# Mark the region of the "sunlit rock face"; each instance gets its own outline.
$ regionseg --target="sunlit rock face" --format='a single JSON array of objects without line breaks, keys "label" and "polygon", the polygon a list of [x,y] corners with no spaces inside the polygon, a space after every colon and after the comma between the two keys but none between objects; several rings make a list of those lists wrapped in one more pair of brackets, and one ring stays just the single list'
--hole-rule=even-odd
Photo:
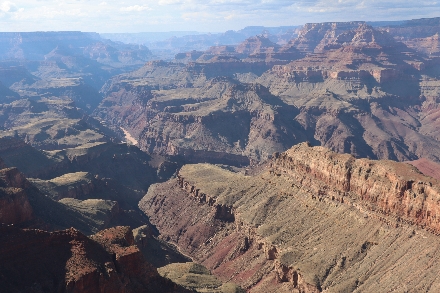
[{"label": "sunlit rock face", "polygon": [[[439,182],[435,179],[424,175],[409,164],[382,160],[355,159],[352,155],[341,155],[322,147],[312,147],[304,142],[283,153],[274,154],[274,158],[257,172],[250,170],[245,173],[234,173],[213,165],[201,164],[183,166],[176,178],[164,183],[153,185],[139,205],[158,229],[163,238],[177,244],[181,250],[203,264],[219,277],[236,282],[252,292],[340,292],[346,290],[364,292],[398,289],[415,290],[426,287],[430,293],[440,289],[434,273],[426,269],[432,265],[432,259],[440,258],[437,248],[439,225]],[[431,258],[424,258],[425,253],[429,253]],[[368,274],[373,269],[376,273]]]}]

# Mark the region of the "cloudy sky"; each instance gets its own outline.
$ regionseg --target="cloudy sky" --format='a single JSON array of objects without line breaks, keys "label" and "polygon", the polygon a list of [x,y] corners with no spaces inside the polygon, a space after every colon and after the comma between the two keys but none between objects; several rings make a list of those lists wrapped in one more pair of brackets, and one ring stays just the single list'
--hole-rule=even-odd
[{"label": "cloudy sky", "polygon": [[345,0],[168,0],[145,1],[133,0],[120,1],[104,0],[100,1],[82,0],[57,0],[53,1],[41,0],[28,1],[22,0],[0,1],[0,31],[25,31],[72,30],[106,32],[184,31],[220,32],[232,29],[237,30],[246,26],[257,25],[271,26],[298,25],[310,22],[365,20],[400,20],[440,16],[440,1],[410,0],[367,0],[363,1]]}]

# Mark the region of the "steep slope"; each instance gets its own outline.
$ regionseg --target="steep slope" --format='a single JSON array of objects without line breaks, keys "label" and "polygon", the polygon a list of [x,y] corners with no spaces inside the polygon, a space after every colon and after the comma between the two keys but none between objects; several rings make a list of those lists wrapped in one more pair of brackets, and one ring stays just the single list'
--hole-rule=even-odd
[{"label": "steep slope", "polygon": [[[0,141],[0,156],[4,159],[5,165],[11,168],[17,166],[29,179],[24,181],[30,188],[14,189],[7,189],[2,194],[3,216],[13,219],[15,213],[17,218],[28,220],[31,212],[36,223],[30,223],[31,227],[41,227],[51,230],[68,228],[73,226],[85,234],[92,234],[99,230],[116,225],[128,225],[134,228],[146,224],[149,220],[140,213],[136,205],[146,192],[150,184],[168,178],[176,169],[177,165],[166,161],[158,164],[149,156],[141,151],[136,147],[123,144],[104,143],[88,144],[75,148],[49,152],[39,151],[17,139],[3,137]],[[26,207],[29,202],[31,208],[29,212],[24,212],[24,217],[14,210]],[[12,223],[8,220],[3,222]]]},{"label": "steep slope", "polygon": [[[111,125],[124,128],[138,141],[143,150],[153,153],[188,156],[190,162],[217,162],[221,154],[245,156],[253,161],[266,159],[275,151],[282,151],[299,142],[309,141],[314,145],[322,145],[340,153],[350,153],[358,157],[410,161],[424,157],[434,161],[440,161],[440,148],[437,127],[439,84],[437,58],[411,49],[383,29],[374,28],[363,22],[306,24],[297,38],[280,47],[263,36],[250,38],[238,46],[215,46],[204,52],[191,52],[182,57],[191,59],[187,64],[167,62],[150,62],[139,70],[113,78],[102,89],[105,98],[94,114]],[[221,124],[232,132],[224,134],[216,128]],[[284,59],[283,54],[297,56]]]},{"label": "steep slope", "polygon": [[440,164],[432,161],[425,158],[421,158],[421,159],[414,161],[412,161],[406,162],[414,166],[421,172],[426,175],[438,179],[436,180],[440,180]]},{"label": "steep slope", "polygon": [[[53,186],[61,183],[67,190],[70,183],[74,188],[76,180],[84,182],[91,181],[96,188],[94,195],[100,195],[107,199],[117,200],[122,203],[135,206],[137,202],[144,194],[151,183],[157,182],[161,172],[157,170],[162,165],[154,166],[152,157],[144,153],[136,147],[125,144],[103,143],[91,143],[68,149],[53,151],[38,151],[18,139],[10,138],[0,138],[0,156],[8,167],[17,167],[28,177],[40,179],[42,184],[48,188],[49,195]],[[169,167],[172,175],[177,165],[170,162],[160,163]],[[53,194],[64,193],[60,190],[53,190]],[[100,188],[106,186],[108,190],[99,192]],[[56,199],[64,196],[54,195]],[[163,174],[168,175],[165,169]]]},{"label": "steep slope", "polygon": [[306,139],[299,125],[291,122],[298,111],[295,107],[287,105],[277,97],[270,94],[266,88],[257,84],[243,84],[227,78],[218,78],[189,89],[148,90],[143,87],[126,86],[124,90],[117,86],[109,95],[98,109],[100,118],[112,121],[130,130],[139,142],[140,147],[150,153],[174,155],[183,155],[188,161],[201,162],[207,160],[211,162],[226,163],[246,163],[247,157],[259,160],[267,157],[275,151],[281,151],[298,142]]},{"label": "steep slope", "polygon": [[303,52],[308,53],[313,53],[316,47],[321,43],[325,43],[330,40],[336,37],[340,34],[344,32],[350,30],[355,29],[364,22],[338,22],[334,23],[313,23],[305,24],[298,32],[298,37],[292,40],[287,44],[283,47],[294,47]]},{"label": "steep slope", "polygon": [[9,226],[0,226],[0,260],[2,264],[0,268],[0,286],[4,292],[73,292],[77,293],[94,292],[191,292],[161,277],[153,267],[145,261],[134,243],[131,230],[126,227],[118,227],[102,231],[93,236],[91,240],[73,228],[66,230],[49,233],[41,230],[23,230]]},{"label": "steep slope", "polygon": [[180,249],[204,265],[223,280],[231,280],[254,292],[381,292],[386,291],[437,292],[440,288],[436,273],[440,257],[438,242],[440,185],[437,180],[423,175],[410,165],[389,161],[375,161],[337,154],[325,148],[300,144],[281,154],[275,154],[273,160],[261,173],[251,176],[230,172],[214,166],[204,164],[183,166],[177,178],[165,183],[153,185],[140,204],[141,209],[145,212],[164,238],[176,243]]},{"label": "steep slope", "polygon": [[34,213],[27,194],[26,189],[29,189],[30,185],[24,176],[15,168],[6,168],[2,161],[0,161],[0,223],[16,225],[28,222],[34,219]]},{"label": "steep slope", "polygon": [[[51,231],[73,227],[88,235],[103,229],[117,225],[127,225],[134,227],[147,224],[148,220],[136,211],[134,206],[127,205],[123,198],[104,182],[97,180],[91,180],[85,184],[81,182],[72,182],[71,177],[78,174],[66,174],[61,178],[56,178],[50,182],[58,187],[50,189],[47,183],[38,179],[28,179],[15,168],[7,168],[3,165],[0,171],[0,223],[10,224],[25,228],[29,227],[46,229]],[[108,199],[115,197],[118,201]]]},{"label": "steep slope", "polygon": [[430,78],[424,75],[425,57],[418,55],[401,43],[397,42],[383,31],[378,31],[362,23],[357,28],[323,40],[313,49],[318,52],[284,66],[276,66],[261,76],[257,81],[269,88],[272,94],[280,96],[286,104],[292,104],[300,109],[300,114],[295,118],[314,138],[316,143],[342,153],[350,153],[362,157],[390,159],[402,161],[426,157],[435,161],[439,159],[437,135],[433,133],[436,122],[425,118],[434,111],[434,100],[438,90],[438,83],[435,78]]}]

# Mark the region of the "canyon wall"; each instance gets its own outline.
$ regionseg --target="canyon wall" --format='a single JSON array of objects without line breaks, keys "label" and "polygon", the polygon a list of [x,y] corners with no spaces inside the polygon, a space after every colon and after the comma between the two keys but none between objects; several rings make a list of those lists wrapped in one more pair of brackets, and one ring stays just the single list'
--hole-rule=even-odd
[{"label": "canyon wall", "polygon": [[371,210],[393,217],[398,222],[405,222],[418,225],[436,234],[440,234],[440,184],[436,179],[423,175],[415,168],[407,164],[403,164],[391,161],[376,161],[365,159],[356,159],[350,155],[337,154],[322,147],[314,147],[312,152],[308,144],[300,144],[277,156],[272,165],[275,172],[285,172],[297,180],[303,186],[309,187],[320,197],[328,197],[332,199],[347,200],[361,203]]},{"label": "canyon wall", "polygon": [[34,217],[33,210],[29,201],[28,196],[25,190],[26,188],[30,187],[30,183],[26,179],[16,168],[4,168],[0,170],[0,223],[11,224],[20,224],[24,222],[32,220]]},{"label": "canyon wall", "polygon": [[440,260],[438,241],[438,215],[439,184],[437,180],[423,175],[414,167],[404,163],[356,159],[352,156],[338,154],[322,147],[312,147],[304,142],[281,154],[276,153],[267,165],[259,167],[261,171],[248,170],[246,174],[234,173],[209,164],[186,165],[179,171],[177,178],[164,183],[152,185],[139,205],[158,229],[163,239],[173,242],[184,252],[210,269],[215,275],[224,280],[232,280],[251,292],[375,292],[391,290],[401,290],[436,292],[440,287],[432,267],[435,260]]}]

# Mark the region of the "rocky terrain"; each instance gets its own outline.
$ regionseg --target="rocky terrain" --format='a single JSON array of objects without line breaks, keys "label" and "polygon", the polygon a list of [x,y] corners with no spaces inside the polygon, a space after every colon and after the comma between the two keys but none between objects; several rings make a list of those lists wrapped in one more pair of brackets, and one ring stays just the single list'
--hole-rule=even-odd
[{"label": "rocky terrain", "polygon": [[[93,143],[57,151],[44,151],[38,150],[18,139],[12,138],[0,138],[0,157],[3,158],[5,170],[19,170],[23,172],[23,186],[5,185],[9,187],[20,188],[25,190],[5,192],[5,212],[15,214],[9,211],[11,194],[17,194],[17,203],[20,207],[28,200],[36,218],[36,223],[31,223],[31,227],[36,227],[53,230],[74,227],[88,235],[115,225],[128,225],[135,228],[148,223],[148,219],[140,213],[137,207],[138,202],[146,192],[150,184],[170,177],[176,168],[167,171],[165,166],[172,167],[172,163],[165,164],[159,160],[154,161],[151,157],[140,151],[137,147],[124,144],[104,143]],[[14,223],[9,221],[2,221],[9,224]]]},{"label": "rocky terrain", "polygon": [[14,137],[22,140],[37,148],[45,150],[60,150],[71,147],[74,147],[88,143],[113,141],[121,137],[121,131],[109,129],[77,107],[72,100],[59,97],[52,96],[48,98],[36,98],[38,99],[26,98],[18,99],[0,104],[0,137]]},{"label": "rocky terrain", "polygon": [[146,224],[148,220],[140,215],[132,205],[133,199],[126,198],[106,184],[98,180],[91,180],[87,173],[65,174],[59,178],[46,181],[39,179],[28,179],[16,168],[3,165],[0,174],[1,185],[0,190],[0,222],[9,225],[15,225],[22,228],[26,227],[39,228],[49,230],[67,229],[73,227],[88,235],[102,229],[118,225],[128,225],[135,227]]},{"label": "rocky terrain", "polygon": [[213,165],[201,164],[184,166],[179,172],[178,177],[165,183],[153,185],[140,203],[141,208],[159,230],[161,237],[175,243],[183,251],[208,268],[222,280],[231,280],[243,286],[250,292],[382,292],[387,291],[406,292],[438,292],[440,284],[435,273],[439,256],[437,243],[439,230],[438,209],[440,185],[437,180],[422,174],[415,168],[407,164],[390,161],[376,161],[338,154],[322,147],[312,147],[304,143],[296,146],[281,154],[276,154],[267,166],[253,175],[231,172]]},{"label": "rocky terrain", "polygon": [[432,161],[425,158],[421,158],[421,159],[414,161],[406,162],[414,166],[420,171],[424,174],[426,175],[437,179],[440,180],[440,164]]},{"label": "rocky terrain", "polygon": [[11,226],[2,226],[0,228],[0,258],[2,265],[0,269],[0,285],[3,292],[128,292],[192,292],[160,276],[155,268],[145,261],[135,244],[131,230],[127,227],[118,227],[102,231],[89,238],[73,228],[66,230],[49,233],[41,230],[21,229]]},{"label": "rocky terrain", "polygon": [[[0,33],[4,45],[0,50],[0,268],[0,287],[9,292],[305,292],[439,292],[438,261],[440,152],[438,124],[439,70],[439,18],[396,22],[310,23],[298,28],[250,28],[213,35],[184,36],[157,43],[153,49],[106,40],[94,33],[66,32]],[[159,52],[175,56],[164,61],[152,56]]]},{"label": "rocky terrain", "polygon": [[[350,153],[358,157],[407,161],[424,157],[437,162],[440,158],[436,122],[438,87],[438,57],[423,50],[414,50],[410,42],[417,42],[413,37],[402,42],[397,31],[370,26],[363,22],[307,24],[298,31],[298,37],[283,45],[279,45],[262,36],[252,37],[237,46],[215,46],[203,52],[191,52],[176,55],[176,62],[151,62],[136,71],[114,77],[102,89],[104,100],[93,113],[110,125],[121,126],[132,134],[146,152],[192,157],[188,162],[216,162],[218,157],[243,156],[254,162],[266,159],[274,152],[282,151],[299,142],[309,141],[314,145],[321,145],[341,153]],[[435,40],[436,26],[431,26],[431,37]],[[220,129],[216,126],[226,124],[240,127],[225,126]],[[228,129],[224,134],[221,129]]]},{"label": "rocky terrain", "polygon": [[0,39],[3,44],[0,53],[0,60],[10,61],[13,60],[25,61],[23,60],[38,61],[49,60],[58,54],[64,55],[64,62],[71,58],[88,58],[97,62],[108,65],[139,64],[151,57],[151,53],[146,47],[137,45],[129,45],[118,42],[114,42],[101,38],[98,33],[93,33],[53,31],[54,32],[4,32],[0,33]]}]

